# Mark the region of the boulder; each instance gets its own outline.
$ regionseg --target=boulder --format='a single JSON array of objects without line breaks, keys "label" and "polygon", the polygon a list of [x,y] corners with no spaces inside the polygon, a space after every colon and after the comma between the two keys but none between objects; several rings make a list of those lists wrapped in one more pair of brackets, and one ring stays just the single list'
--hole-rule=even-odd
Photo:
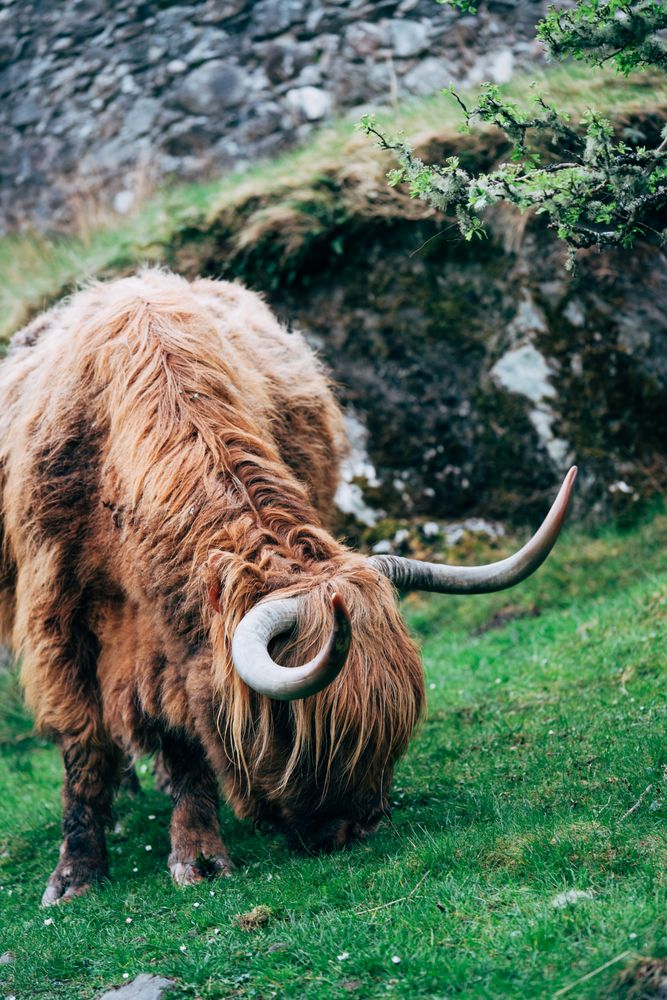
[{"label": "boulder", "polygon": [[173,982],[162,977],[149,974],[141,974],[131,982],[117,989],[108,990],[98,1000],[160,1000],[173,984]]}]

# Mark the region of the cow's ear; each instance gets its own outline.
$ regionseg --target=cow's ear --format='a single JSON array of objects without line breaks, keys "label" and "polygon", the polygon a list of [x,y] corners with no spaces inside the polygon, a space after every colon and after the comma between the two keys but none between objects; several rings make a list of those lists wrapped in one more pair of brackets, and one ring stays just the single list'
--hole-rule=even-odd
[{"label": "cow's ear", "polygon": [[220,585],[219,581],[216,581],[209,586],[208,591],[209,600],[214,609],[217,613],[221,613],[220,600]]}]

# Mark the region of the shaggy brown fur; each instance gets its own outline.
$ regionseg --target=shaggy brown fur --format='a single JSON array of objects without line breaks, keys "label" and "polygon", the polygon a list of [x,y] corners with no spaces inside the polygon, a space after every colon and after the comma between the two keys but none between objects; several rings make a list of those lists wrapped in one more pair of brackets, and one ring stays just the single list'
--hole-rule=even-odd
[{"label": "shaggy brown fur", "polygon": [[[148,270],[133,278],[93,286],[37,320],[16,337],[0,371],[0,636],[23,656],[22,683],[39,728],[60,744],[66,767],[62,853],[47,890],[46,902],[79,893],[108,870],[103,830],[127,753],[162,751],[174,797],[170,867],[177,882],[193,881],[207,871],[230,868],[216,818],[218,783],[238,814],[282,826],[293,841],[311,847],[339,845],[374,828],[384,810],[394,762],[406,746],[422,708],[423,684],[418,655],[402,624],[391,585],[361,558],[338,543],[327,531],[342,444],[340,412],[316,360],[299,335],[284,331],[258,296],[232,283],[185,280]],[[267,596],[303,595],[298,639],[277,643],[276,657],[289,664],[309,659],[331,628],[331,587],[342,596],[350,613],[354,636],[348,662],[336,682],[316,696],[289,704],[273,702],[250,691],[233,669],[229,649],[235,626],[252,606]],[[222,612],[216,615],[207,598],[210,587],[219,592]]]}]

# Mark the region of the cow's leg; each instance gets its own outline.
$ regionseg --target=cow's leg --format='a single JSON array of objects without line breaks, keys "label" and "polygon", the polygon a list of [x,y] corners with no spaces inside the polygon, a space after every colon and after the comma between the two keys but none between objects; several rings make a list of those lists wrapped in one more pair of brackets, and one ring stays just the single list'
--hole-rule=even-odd
[{"label": "cow's leg", "polygon": [[75,739],[62,738],[62,748],[65,771],[63,794],[63,839],[60,851],[60,859],[48,882],[42,901],[44,906],[71,899],[84,893],[95,883],[108,875],[108,861],[105,838],[105,827],[109,821],[114,789],[118,782],[122,755],[114,745],[102,746],[82,743]]},{"label": "cow's leg", "polygon": [[[83,543],[91,501],[82,455],[90,454],[70,433],[59,442],[44,448],[26,488],[26,507],[33,513],[26,529],[31,540],[30,557],[16,577],[15,641],[22,653],[21,680],[29,707],[33,710],[37,730],[53,739],[61,749],[65,769],[63,793],[63,838],[59,862],[49,880],[43,898],[44,906],[80,895],[108,872],[104,829],[110,818],[112,796],[119,779],[123,754],[108,736],[103,717],[103,700],[97,671],[101,644],[93,625],[100,619],[95,592],[82,584],[78,574],[83,563]],[[32,545],[41,538],[41,544],[33,550]]]},{"label": "cow's leg", "polygon": [[173,807],[170,829],[171,847],[168,863],[174,881],[181,886],[196,883],[206,876],[231,872],[232,866],[220,834],[218,814],[218,792],[216,779],[200,747],[174,734],[166,734],[162,743],[162,759],[170,775]]}]

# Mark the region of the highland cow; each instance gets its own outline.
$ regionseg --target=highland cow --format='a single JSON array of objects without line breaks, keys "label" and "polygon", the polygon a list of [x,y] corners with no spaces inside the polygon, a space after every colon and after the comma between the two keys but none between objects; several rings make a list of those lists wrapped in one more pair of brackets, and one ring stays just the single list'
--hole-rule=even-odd
[{"label": "highland cow", "polygon": [[15,337],[0,367],[0,636],[22,657],[21,680],[38,729],[58,743],[64,760],[63,844],[42,901],[47,904],[79,895],[109,871],[104,837],[113,797],[128,759],[141,752],[159,753],[169,774],[173,802],[169,867],[176,883],[187,884],[232,867],[217,824],[220,788],[238,815],[285,830],[292,842],[313,849],[342,846],[373,831],[385,813],[394,764],[406,747],[422,710],[424,691],[419,655],[399,615],[395,587],[458,593],[498,590],[528,576],[546,556],[561,527],[575,472],[570,472],[543,527],[519,553],[495,565],[473,568],[438,566],[390,556],[363,557],[338,542],[328,530],[344,441],[340,411],[315,356],[298,335],[283,330],[259,297],[235,284],[202,280],[191,283],[156,270],[135,277],[92,286],[34,321]]}]

